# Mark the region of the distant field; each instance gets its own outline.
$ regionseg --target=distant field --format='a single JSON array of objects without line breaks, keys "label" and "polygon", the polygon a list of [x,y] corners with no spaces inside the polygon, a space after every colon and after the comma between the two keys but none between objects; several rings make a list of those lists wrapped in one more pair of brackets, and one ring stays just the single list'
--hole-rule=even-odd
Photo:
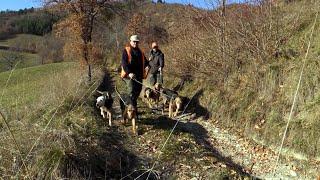
[{"label": "distant field", "polygon": [[63,89],[68,86],[70,79],[74,79],[73,76],[77,71],[77,64],[68,62],[69,63],[57,63],[44,65],[14,70],[11,75],[11,71],[0,73],[0,105],[6,108],[20,107],[30,108],[30,106],[35,106],[39,103],[46,103],[46,101],[50,101],[49,99],[45,99],[42,97],[52,98],[51,93],[56,89],[63,93]]},{"label": "distant field", "polygon": [[24,44],[29,43],[35,43],[35,44],[43,39],[43,37],[41,36],[26,34],[18,34],[17,36],[16,34],[14,38],[12,38],[5,40],[0,40],[0,45],[5,46],[13,46],[18,45],[24,43]]},{"label": "distant field", "polygon": [[[14,63],[12,64],[17,64],[15,63],[19,62],[16,68],[22,68],[34,66],[41,64],[40,59],[40,58],[37,54],[33,54],[24,52],[20,52],[5,50],[1,50],[0,48],[0,72],[4,72],[5,71],[10,70],[8,61],[6,59],[10,56],[15,56],[17,57]],[[0,46],[11,47],[13,47],[23,49],[27,49],[32,48],[30,49],[35,49],[39,43],[40,42],[42,41],[43,37],[34,35],[24,34],[19,34],[14,36],[14,38],[12,38],[4,40],[0,40]]]},{"label": "distant field", "polygon": [[[4,50],[0,50],[0,72],[6,71],[9,70],[8,67],[8,63],[5,59],[9,58],[10,56],[14,56],[18,57],[16,61],[20,61],[17,65],[16,69],[17,68],[22,68],[34,66],[38,65],[42,62],[40,62],[40,58],[37,54],[23,53],[11,51]],[[16,64],[16,63],[17,62],[13,63]]]}]

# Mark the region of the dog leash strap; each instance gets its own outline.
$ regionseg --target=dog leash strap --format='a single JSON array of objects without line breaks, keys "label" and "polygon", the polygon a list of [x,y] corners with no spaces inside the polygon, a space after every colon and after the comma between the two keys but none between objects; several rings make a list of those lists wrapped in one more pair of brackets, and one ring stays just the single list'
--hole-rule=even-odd
[{"label": "dog leash strap", "polygon": [[115,91],[118,96],[122,102],[123,102],[125,106],[128,106],[121,96],[121,95],[118,91],[117,87],[115,85]]},{"label": "dog leash strap", "polygon": [[[151,89],[153,88],[150,87],[146,85],[141,82],[140,82],[134,78],[131,79],[133,80],[139,84],[141,84],[141,85]],[[155,91],[166,96],[170,99],[172,99],[172,97],[159,91],[155,89],[153,89]]]}]

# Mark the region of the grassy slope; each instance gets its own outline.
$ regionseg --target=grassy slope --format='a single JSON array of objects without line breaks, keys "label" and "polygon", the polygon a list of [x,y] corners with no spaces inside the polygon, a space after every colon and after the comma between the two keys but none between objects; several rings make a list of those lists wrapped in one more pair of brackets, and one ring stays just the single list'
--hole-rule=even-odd
[{"label": "grassy slope", "polygon": [[[200,79],[193,82],[187,83],[180,93],[185,96],[191,97],[198,90],[204,90],[203,95],[199,99],[200,104],[208,110],[216,122],[226,128],[233,128],[237,132],[243,133],[264,144],[274,146],[277,150],[284,130],[289,113],[305,53],[311,29],[315,16],[318,7],[306,1],[297,1],[297,2],[286,4],[281,4],[281,10],[283,13],[283,30],[288,42],[281,47],[282,51],[290,57],[282,57],[269,61],[269,64],[263,64],[260,68],[263,78],[256,82],[251,76],[252,69],[244,69],[245,73],[240,75],[236,73],[230,77],[224,93],[218,92],[221,88],[214,87]],[[319,82],[319,62],[320,21],[318,17],[311,43],[311,47],[307,59],[307,64],[298,96],[297,106],[291,123],[285,143],[284,147],[295,151],[295,156],[302,158],[309,158],[313,159],[320,156],[319,145],[319,132],[320,124],[318,120],[319,96],[320,85]],[[170,7],[162,5],[152,5],[143,11],[147,15],[153,14],[152,18],[154,22],[161,22],[163,26],[167,29],[169,34],[175,35],[179,26],[179,22],[188,22],[188,16],[184,14],[187,10],[180,6]],[[167,61],[166,72],[171,71],[170,60],[175,58],[165,53],[170,49],[176,49],[173,41],[160,46],[165,54]],[[167,76],[165,83],[165,87],[175,87],[180,80],[176,77]],[[234,82],[238,82],[240,78],[241,84],[234,86]],[[290,55],[291,51],[298,55]],[[294,32],[290,36],[288,32]],[[256,88],[250,88],[251,85]],[[164,19],[167,21],[160,21]]]},{"label": "grassy slope", "polygon": [[[27,53],[23,52],[19,52],[3,50],[0,50],[0,72],[2,72],[8,70],[8,63],[3,61],[3,57],[13,56],[14,55],[10,55],[13,54],[18,57],[19,60],[22,60],[18,63],[16,68],[23,68],[28,67],[35,66],[40,64],[40,57],[36,54]],[[0,46],[16,47],[16,48],[20,47],[24,48],[32,46],[36,46],[38,43],[42,41],[42,37],[40,36],[25,34],[17,34],[12,38],[4,40],[0,40]]]},{"label": "grassy slope", "polygon": [[[266,117],[266,123],[261,130],[256,131],[260,137],[254,137],[267,143],[272,144],[277,147],[282,136],[289,115],[289,111],[291,107],[293,98],[297,86],[303,60],[305,59],[306,53],[312,26],[314,22],[316,12],[319,11],[318,6],[314,6],[306,1],[301,1],[282,6],[285,17],[294,16],[294,22],[288,27],[293,28],[293,32],[288,41],[282,48],[287,52],[292,50],[299,54],[289,58],[280,58],[273,64],[269,64],[269,76],[265,78],[267,85],[272,86],[264,95],[265,97],[269,96],[271,108],[267,108],[269,112]],[[298,157],[303,153],[302,158],[310,158],[312,159],[320,157],[319,145],[319,131],[320,125],[318,118],[319,99],[319,93],[320,87],[318,71],[320,67],[318,61],[320,33],[320,21],[318,17],[312,37],[310,40],[311,45],[306,60],[306,65],[302,79],[302,81],[297,98],[297,101],[289,128],[284,147],[296,151],[295,153],[288,151]],[[277,80],[276,74],[280,75]],[[278,81],[280,84],[275,83]]]},{"label": "grassy slope", "polygon": [[[76,79],[81,77],[73,69],[72,63],[61,63],[23,69],[14,71],[8,87],[0,89],[4,94],[1,104],[10,111],[20,114],[26,113],[21,122],[13,120],[12,124],[16,125],[15,131],[25,152],[31,145],[25,142],[33,142],[40,134],[50,118],[54,116],[54,123],[45,132],[45,136],[50,143],[41,140],[41,145],[36,150],[30,162],[30,168],[34,174],[48,172],[45,166],[49,166],[49,174],[53,177],[58,177],[53,172],[57,172],[57,167],[66,155],[75,158],[76,163],[80,161],[79,165],[105,165],[103,160],[99,156],[108,157],[108,152],[101,154],[109,144],[101,144],[101,138],[116,141],[108,138],[118,133],[118,129],[107,129],[101,127],[101,120],[92,111],[91,97],[86,100],[81,100],[82,95],[86,89],[77,87]],[[275,134],[282,130],[285,123],[280,121],[287,114],[282,114],[276,109],[290,104],[303,54],[289,61],[283,60],[278,62],[288,69],[295,69],[284,75],[285,84],[281,90],[281,99],[267,105],[273,106],[267,117],[267,123],[262,130],[257,131],[247,130],[266,139],[270,138],[268,143],[274,143],[280,137]],[[291,134],[288,145],[292,146],[296,149],[302,150],[310,146],[317,147],[316,139],[309,140],[310,134],[315,138],[319,137],[317,133],[318,128],[317,111],[319,104],[317,93],[315,98],[310,98],[304,109],[300,104],[301,110],[297,116],[301,119],[295,119],[293,125],[297,132],[306,131],[302,138],[299,138],[301,144],[290,140],[296,137]],[[123,140],[128,134],[122,133],[117,137],[125,142],[125,149],[133,145],[142,148],[147,144],[147,148],[153,148],[155,145],[145,139],[156,139],[157,143],[161,144],[163,139],[158,137],[166,137],[170,129],[167,124],[163,125],[160,120],[153,123],[147,114],[140,127],[145,132],[141,139],[131,138],[129,134],[129,140]],[[190,97],[199,89],[204,89],[203,96],[196,100],[214,114],[221,112],[221,117],[218,121],[225,121],[222,111],[214,111],[225,107],[214,87],[210,87],[204,82],[196,80],[195,82],[187,83],[181,90],[182,95]],[[170,148],[165,150],[167,155],[161,157],[162,165],[166,167],[168,161],[183,151],[187,152],[192,149],[202,150],[193,143],[187,144],[193,138],[191,132],[186,133],[182,127],[168,146]],[[6,154],[0,164],[0,173],[2,172],[1,167],[12,167],[12,157],[17,157],[16,147],[6,141],[11,140],[7,132],[2,130],[1,135],[5,138],[0,142],[2,146],[14,153],[8,154],[4,149],[0,154]],[[289,47],[299,48],[310,27],[310,18],[309,23],[290,39]],[[246,97],[236,93],[233,95],[240,100],[252,102],[251,107],[260,106],[262,101],[252,98],[249,91]],[[193,152],[178,157],[183,160],[178,161],[188,166],[196,164],[194,160],[184,160],[199,155]],[[180,80],[176,77],[167,77],[164,84],[168,87],[175,87]],[[317,66],[310,65],[307,72],[311,74],[305,80],[309,80],[317,76]],[[252,114],[247,116],[253,118],[257,109],[253,108],[249,109],[239,109],[238,114]],[[312,48],[311,64],[316,62],[317,57],[315,53],[319,44],[315,44]],[[5,84],[10,72],[0,73],[0,85]],[[246,128],[234,121],[234,124],[222,123],[226,126]],[[54,112],[64,99],[65,101],[59,109],[57,115],[53,116]],[[76,139],[82,139],[80,145],[73,144]],[[304,122],[310,122],[309,127],[301,126]],[[68,128],[74,136],[74,140],[68,134]],[[45,99],[43,95],[49,93],[50,99]],[[315,32],[315,43],[320,36]],[[26,110],[21,109],[17,104],[25,106]],[[75,101],[85,105],[75,106]],[[83,92],[73,94],[75,89]],[[309,82],[302,87],[311,87]],[[183,174],[189,177],[196,177],[191,174]],[[72,152],[71,155],[66,153],[66,149]],[[125,131],[129,131],[130,127],[124,127]],[[31,115],[25,111],[34,111]],[[37,123],[31,125],[30,120]],[[88,149],[88,153],[81,149]],[[312,86],[319,87],[316,83]],[[240,103],[233,106],[241,106]],[[51,106],[46,110],[41,110]],[[146,156],[142,152],[141,156]],[[177,174],[173,169],[173,174]],[[6,130],[3,125],[2,129]]]},{"label": "grassy slope", "polygon": [[[151,113],[142,102],[139,102],[140,110],[144,109],[141,121],[138,122],[140,136],[134,137],[130,132],[131,126],[124,126],[115,121],[115,128],[106,128],[104,122],[94,107],[92,92],[99,82],[99,78],[95,78],[93,86],[89,87],[81,83],[81,73],[77,64],[71,63],[57,63],[16,70],[12,72],[0,73],[0,84],[4,85],[0,89],[3,95],[0,100],[1,109],[5,114],[11,130],[20,149],[23,159],[15,145],[5,124],[1,120],[0,127],[0,136],[4,138],[0,140],[1,149],[0,176],[5,178],[14,177],[21,178],[27,175],[32,177],[51,178],[65,177],[80,178],[94,177],[119,178],[132,172],[138,170],[133,177],[140,175],[143,169],[150,166],[156,160],[155,171],[162,173],[162,177],[190,178],[203,176],[212,178],[239,177],[236,172],[225,167],[221,161],[210,155],[202,155],[210,153],[203,145],[196,143],[196,141],[202,141],[202,137],[198,137],[198,133],[193,132],[190,128],[200,128],[195,124],[183,123],[177,129],[160,158],[156,159],[160,149],[175,122],[162,117],[155,119],[157,116]],[[25,162],[27,168],[23,168],[22,172],[18,173],[14,170],[22,166],[21,162],[28,153],[32,153]],[[121,92],[123,89],[123,85],[116,76],[115,79]],[[202,128],[200,133],[206,133]],[[96,167],[93,171],[90,167]],[[210,168],[210,174],[206,171]],[[116,100],[115,106],[119,105]]]},{"label": "grassy slope", "polygon": [[[66,151],[76,153],[78,147],[83,154],[85,150],[80,148],[90,148],[74,141],[82,140],[89,136],[93,136],[97,133],[101,134],[105,132],[98,128],[94,121],[95,117],[92,113],[92,101],[90,94],[95,86],[87,86],[81,83],[83,79],[81,74],[83,73],[81,69],[77,63],[56,63],[26,68],[0,73],[0,90],[1,94],[0,105],[1,112],[4,114],[10,128],[9,129],[2,119],[0,123],[0,134],[1,138],[0,143],[1,148],[0,151],[1,158],[0,165],[0,176],[4,178],[14,177],[21,178],[27,175],[30,177],[52,178],[57,177],[58,169],[63,168]],[[21,166],[23,170],[20,172],[17,171]],[[19,147],[13,142],[13,138]],[[22,165],[23,160],[26,166]],[[101,157],[106,157],[106,155],[101,155]],[[123,151],[118,152],[123,154]]]},{"label": "grassy slope", "polygon": [[[19,60],[16,61],[17,65],[16,68],[21,68],[35,66],[40,64],[40,57],[36,54],[26,53],[3,50],[0,50],[0,57],[6,57],[10,56],[10,57],[14,56],[18,57]],[[1,58],[0,59],[0,72],[2,72],[8,70],[8,63],[6,62]]]},{"label": "grassy slope", "polygon": [[[40,66],[31,67],[22,69],[17,69],[13,71],[9,71],[0,73],[0,84],[4,85],[0,89],[2,95],[1,104],[6,107],[18,106],[23,105],[38,104],[41,97],[43,93],[51,89],[55,78],[64,74],[64,73],[76,65],[73,63],[58,63],[56,64],[51,64]],[[14,101],[19,97],[19,102]],[[56,86],[60,84],[55,84]]]},{"label": "grassy slope", "polygon": [[12,38],[4,40],[0,40],[0,45],[5,46],[12,46],[16,45],[20,43],[35,43],[35,44],[43,39],[42,38],[41,36],[26,34],[18,34],[16,35]]}]

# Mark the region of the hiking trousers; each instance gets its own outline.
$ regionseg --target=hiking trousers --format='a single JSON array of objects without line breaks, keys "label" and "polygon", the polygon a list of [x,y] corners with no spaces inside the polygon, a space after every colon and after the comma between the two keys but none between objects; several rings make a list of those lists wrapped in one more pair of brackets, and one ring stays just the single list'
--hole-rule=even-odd
[{"label": "hiking trousers", "polygon": [[164,75],[160,74],[160,72],[158,71],[154,73],[150,73],[149,78],[149,85],[152,86],[156,84],[157,83],[163,84],[163,78],[162,76]]}]

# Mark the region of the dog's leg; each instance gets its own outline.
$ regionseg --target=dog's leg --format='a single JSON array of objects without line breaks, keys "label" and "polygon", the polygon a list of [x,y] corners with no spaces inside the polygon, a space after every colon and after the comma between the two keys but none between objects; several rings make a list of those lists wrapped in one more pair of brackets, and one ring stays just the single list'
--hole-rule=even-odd
[{"label": "dog's leg", "polygon": [[150,109],[152,108],[152,104],[151,101],[153,100],[148,99],[148,105]]},{"label": "dog's leg", "polygon": [[112,124],[112,115],[110,111],[108,112],[107,112],[109,119],[109,125],[111,128]]},{"label": "dog's leg", "polygon": [[162,115],[164,115],[165,108],[166,102],[165,98],[164,100],[163,98],[163,104],[162,111]]},{"label": "dog's leg", "polygon": [[173,110],[172,107],[173,109],[172,100],[170,100],[169,103],[169,111],[168,115],[170,119],[172,116],[173,111],[172,113]]},{"label": "dog's leg", "polygon": [[156,98],[155,101],[156,107],[158,110],[159,105],[158,107],[159,103],[159,98]]},{"label": "dog's leg", "polygon": [[127,111],[128,111],[127,107],[126,107],[122,115],[123,119],[123,123],[125,126],[128,120],[128,116]]},{"label": "dog's leg", "polygon": [[100,108],[101,114],[105,120],[106,117],[104,116],[106,116],[102,107]]},{"label": "dog's leg", "polygon": [[179,109],[177,106],[174,114],[174,118],[175,117],[178,115]]},{"label": "dog's leg", "polygon": [[137,135],[136,134],[136,125],[135,118],[133,118],[132,121],[132,126],[133,134]]},{"label": "dog's leg", "polygon": [[123,124],[125,125],[127,123],[127,119],[125,115],[123,118]]}]

